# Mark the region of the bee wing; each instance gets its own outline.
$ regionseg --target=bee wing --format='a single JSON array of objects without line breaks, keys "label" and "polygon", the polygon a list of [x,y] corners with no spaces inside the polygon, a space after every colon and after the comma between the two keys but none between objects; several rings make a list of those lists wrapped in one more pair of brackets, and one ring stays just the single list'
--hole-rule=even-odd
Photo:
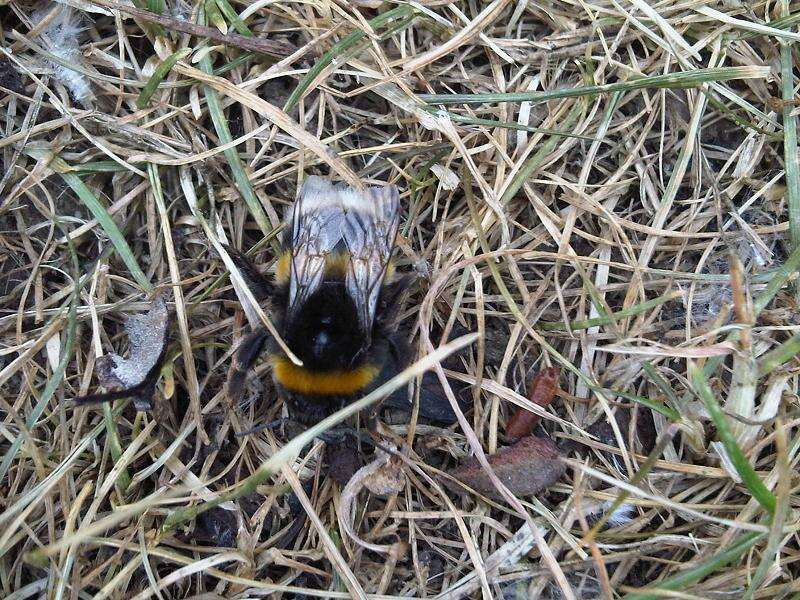
[{"label": "bee wing", "polygon": [[346,186],[335,186],[327,179],[311,176],[303,185],[293,208],[287,244],[292,256],[289,289],[288,313],[291,318],[296,311],[321,284],[325,274],[325,257],[335,250],[345,250],[351,255],[345,283],[359,311],[359,321],[367,334],[371,329],[381,285],[390,259],[399,222],[399,194],[395,186],[369,188],[362,192]]},{"label": "bee wing", "polygon": [[393,250],[399,223],[399,194],[396,186],[370,187],[365,193],[348,192],[359,201],[354,210],[346,211],[344,224],[345,228],[343,238],[350,255],[350,263],[346,278],[347,288],[354,300],[359,312],[360,323],[367,334],[371,331],[377,303],[381,288]]},{"label": "bee wing", "polygon": [[293,207],[286,250],[291,251],[291,268],[289,282],[289,295],[288,310],[290,318],[296,311],[320,285],[324,279],[325,257],[340,243],[345,216],[337,201],[338,193],[328,180],[311,175],[304,183]]}]

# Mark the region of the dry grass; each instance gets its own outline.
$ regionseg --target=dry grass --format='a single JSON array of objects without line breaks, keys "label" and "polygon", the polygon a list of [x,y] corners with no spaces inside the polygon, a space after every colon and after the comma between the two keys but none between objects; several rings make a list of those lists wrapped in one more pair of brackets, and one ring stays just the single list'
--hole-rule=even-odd
[{"label": "dry grass", "polygon": [[[1,233],[0,418],[0,595],[9,598],[431,597],[580,598],[796,598],[800,591],[796,468],[799,448],[797,273],[800,262],[800,174],[797,149],[798,5],[790,1],[659,2],[603,0],[383,3],[133,0],[138,9],[162,11],[159,18],[115,0],[70,0],[74,18],[63,22],[62,3],[0,0]],[[214,250],[225,239],[269,265],[274,257],[273,231],[302,178],[312,172],[348,181],[391,181],[404,191],[400,268],[422,274],[403,318],[422,356],[469,330],[481,338],[444,363],[452,380],[467,382],[469,409],[458,424],[442,429],[405,416],[392,426],[396,443],[406,440],[399,493],[382,497],[357,489],[352,530],[371,546],[365,550],[340,524],[341,490],[325,470],[322,442],[286,444],[293,435],[283,426],[235,436],[285,414],[262,364],[263,387],[247,407],[228,406],[222,392],[232,352],[248,321],[236,296],[245,293]],[[530,376],[548,364],[562,364],[562,393],[547,411],[542,428],[569,453],[567,474],[547,494],[499,502],[442,488],[440,474],[467,454],[495,452]],[[123,316],[143,309],[153,290],[167,294],[176,319],[154,413],[136,413],[129,403],[77,409],[67,401],[96,388],[95,358],[124,348]]]}]

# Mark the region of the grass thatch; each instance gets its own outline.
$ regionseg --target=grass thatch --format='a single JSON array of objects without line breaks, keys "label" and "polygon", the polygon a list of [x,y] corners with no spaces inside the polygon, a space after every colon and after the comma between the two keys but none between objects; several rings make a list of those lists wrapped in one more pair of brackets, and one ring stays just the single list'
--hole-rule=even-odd
[{"label": "grass thatch", "polygon": [[[798,530],[798,269],[800,265],[800,169],[797,144],[800,6],[793,2],[530,1],[456,2],[165,0],[0,1],[0,152],[0,284],[0,596],[8,598],[176,598],[317,597],[698,598],[796,598],[800,590]],[[469,407],[460,423],[443,429],[406,416],[392,424],[393,442],[405,448],[387,463],[400,472],[402,491],[382,497],[356,487],[343,515],[341,490],[324,467],[323,442],[298,439],[279,421],[284,411],[261,364],[262,387],[247,406],[229,406],[223,392],[233,349],[248,323],[218,249],[224,240],[269,265],[274,258],[276,228],[300,181],[313,172],[348,181],[390,181],[402,188],[401,269],[421,274],[402,318],[428,368],[454,348],[434,349],[471,331],[482,335],[445,364],[452,381],[466,382]],[[551,436],[569,456],[567,474],[545,494],[500,502],[446,489],[441,474],[469,454],[495,451],[533,373],[550,364],[562,364],[561,390],[536,434]],[[154,413],[136,413],[129,403],[75,409],[68,400],[96,389],[96,358],[125,348],[124,316],[144,309],[155,290],[166,295],[176,319]],[[274,426],[247,435],[235,435],[267,422]]]}]

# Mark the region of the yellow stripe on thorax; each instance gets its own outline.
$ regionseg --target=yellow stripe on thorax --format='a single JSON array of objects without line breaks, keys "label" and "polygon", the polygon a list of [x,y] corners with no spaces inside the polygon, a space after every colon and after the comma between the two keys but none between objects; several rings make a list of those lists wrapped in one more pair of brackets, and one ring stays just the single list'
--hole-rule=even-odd
[{"label": "yellow stripe on thorax", "polygon": [[325,256],[325,277],[329,280],[344,280],[350,267],[350,254],[347,252],[335,252]]},{"label": "yellow stripe on thorax", "polygon": [[351,370],[313,371],[296,365],[287,359],[273,355],[272,360],[275,379],[285,388],[294,392],[313,395],[351,395],[363,389],[373,381],[379,372],[378,368],[373,365],[367,365]]},{"label": "yellow stripe on thorax", "polygon": [[291,251],[286,250],[280,255],[276,263],[275,274],[275,279],[278,284],[284,284],[288,282],[291,270],[291,262],[292,256]]},{"label": "yellow stripe on thorax", "polygon": [[[325,258],[325,279],[344,279],[350,266],[350,254],[345,252],[337,252],[329,254]],[[275,272],[275,279],[277,283],[284,284],[288,282],[291,272],[291,267],[292,255],[291,250],[285,250],[279,257],[276,263]]]},{"label": "yellow stripe on thorax", "polygon": [[[328,279],[344,279],[350,264],[350,257],[349,253],[336,252],[328,255],[325,260],[325,277]],[[291,250],[286,250],[281,254],[276,262],[275,273],[275,279],[277,283],[282,284],[288,283],[291,271],[291,267],[292,255]],[[384,284],[389,283],[394,279],[395,268],[392,260],[387,265],[384,281]]]}]

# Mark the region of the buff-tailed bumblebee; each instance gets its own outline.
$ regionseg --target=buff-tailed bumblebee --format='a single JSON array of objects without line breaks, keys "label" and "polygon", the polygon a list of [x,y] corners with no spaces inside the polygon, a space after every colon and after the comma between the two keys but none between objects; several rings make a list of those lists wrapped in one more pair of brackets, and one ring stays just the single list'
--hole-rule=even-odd
[{"label": "buff-tailed bumblebee", "polygon": [[246,337],[237,349],[228,383],[228,394],[233,399],[241,397],[247,372],[262,353],[266,352],[279,393],[287,403],[292,418],[306,424],[315,423],[374,388],[398,372],[407,360],[408,347],[404,337],[398,333],[396,318],[401,298],[410,278],[396,274],[392,259],[400,216],[399,192],[395,186],[371,187],[361,191],[345,185],[336,185],[324,178],[312,176],[305,181],[293,206],[288,210],[273,281],[266,281],[242,254],[234,253],[233,257],[259,298],[269,300],[271,316],[288,348],[302,361],[302,367],[293,363],[265,330],[256,330]]}]

